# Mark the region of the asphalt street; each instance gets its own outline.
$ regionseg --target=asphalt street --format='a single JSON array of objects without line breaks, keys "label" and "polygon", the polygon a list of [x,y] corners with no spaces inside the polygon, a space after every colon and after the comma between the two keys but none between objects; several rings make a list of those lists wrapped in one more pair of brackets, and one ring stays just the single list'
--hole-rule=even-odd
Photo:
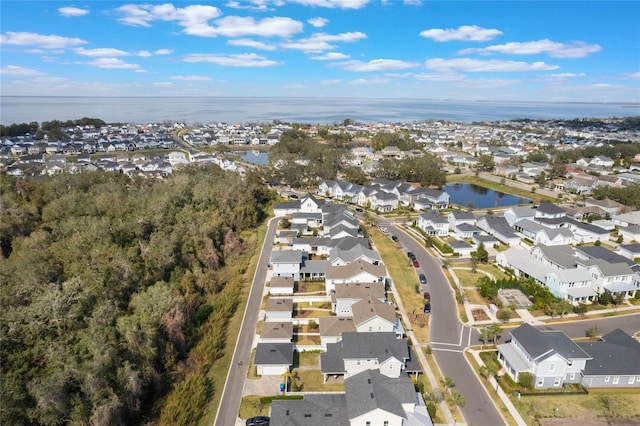
[{"label": "asphalt street", "polygon": [[422,245],[390,224],[385,224],[391,233],[398,236],[401,246],[407,251],[413,251],[428,281],[427,287],[431,295],[432,306],[430,324],[430,344],[435,358],[439,366],[443,376],[452,378],[455,384],[454,389],[458,390],[465,398],[466,402],[461,411],[468,425],[479,426],[494,426],[504,424],[505,421],[494,405],[491,399],[464,357],[463,349],[470,344],[477,344],[478,332],[462,325],[458,317],[454,293],[443,273],[440,261],[431,256]]},{"label": "asphalt street", "polygon": [[247,375],[252,344],[255,334],[267,272],[267,267],[271,254],[274,240],[279,221],[279,217],[270,221],[265,239],[254,276],[241,327],[237,340],[231,363],[224,386],[218,411],[214,425],[219,426],[225,426],[234,425],[238,416],[244,383]]}]

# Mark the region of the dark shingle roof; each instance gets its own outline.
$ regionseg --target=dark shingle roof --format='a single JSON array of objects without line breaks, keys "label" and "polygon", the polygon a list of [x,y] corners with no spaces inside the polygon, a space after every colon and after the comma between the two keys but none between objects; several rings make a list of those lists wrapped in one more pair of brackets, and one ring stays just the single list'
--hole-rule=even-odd
[{"label": "dark shingle roof", "polygon": [[577,344],[593,358],[587,361],[583,374],[586,376],[601,375],[628,375],[635,376],[640,375],[640,343],[620,329],[617,329],[603,336],[601,341],[593,342],[581,342]]},{"label": "dark shingle roof", "polygon": [[590,358],[588,354],[569,338],[564,332],[551,330],[547,331],[541,331],[526,323],[511,332],[512,337],[515,338],[524,349],[534,360],[540,359],[544,359],[554,354],[558,354],[567,360],[574,359],[586,359]]},{"label": "dark shingle roof", "polygon": [[406,414],[403,408],[402,404],[414,403],[416,399],[414,385],[406,374],[396,378],[386,377],[376,370],[365,370],[345,380],[345,390],[349,420],[371,412],[378,409],[406,419]]},{"label": "dark shingle roof", "polygon": [[270,424],[281,426],[349,426],[349,421],[347,411],[346,394],[309,394],[304,396],[304,400],[274,400],[272,403],[270,417]]},{"label": "dark shingle roof", "polygon": [[258,343],[256,349],[256,354],[254,363],[257,365],[287,365],[291,366],[293,363],[293,343]]}]

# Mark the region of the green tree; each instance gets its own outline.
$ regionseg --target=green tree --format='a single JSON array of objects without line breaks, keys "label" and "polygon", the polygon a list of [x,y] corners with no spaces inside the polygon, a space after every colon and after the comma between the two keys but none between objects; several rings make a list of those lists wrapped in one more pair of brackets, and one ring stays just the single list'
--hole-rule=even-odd
[{"label": "green tree", "polygon": [[458,391],[457,390],[453,390],[447,398],[447,403],[452,407],[455,409],[464,407],[466,401],[463,395]]}]

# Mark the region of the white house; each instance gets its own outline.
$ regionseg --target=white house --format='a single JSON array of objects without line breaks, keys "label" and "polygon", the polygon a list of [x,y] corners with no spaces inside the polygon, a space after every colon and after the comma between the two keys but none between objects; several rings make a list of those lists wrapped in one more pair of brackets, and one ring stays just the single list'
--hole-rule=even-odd
[{"label": "white house", "polygon": [[433,210],[429,210],[419,215],[417,224],[419,228],[423,231],[428,235],[444,236],[448,235],[449,225],[448,219]]}]

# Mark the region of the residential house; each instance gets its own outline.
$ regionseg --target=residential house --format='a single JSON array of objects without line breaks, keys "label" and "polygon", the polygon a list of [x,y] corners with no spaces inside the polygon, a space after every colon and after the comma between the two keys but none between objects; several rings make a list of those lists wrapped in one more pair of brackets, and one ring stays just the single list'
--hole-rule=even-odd
[{"label": "residential house", "polygon": [[293,308],[293,302],[291,298],[279,298],[269,297],[266,304],[265,308],[265,312],[264,321],[290,322],[292,320]]},{"label": "residential house", "polygon": [[259,376],[280,376],[289,371],[293,364],[293,344],[289,342],[287,343],[258,343],[256,349],[256,353],[254,362]]},{"label": "residential house", "polygon": [[591,198],[585,201],[585,204],[587,207],[592,206],[598,207],[600,208],[609,215],[614,215],[620,213],[624,207],[624,205],[613,200],[606,198],[602,200],[599,200]]},{"label": "residential house", "polygon": [[478,219],[477,226],[503,243],[507,245],[516,245],[520,242],[520,237],[510,226],[506,219],[501,216],[491,215],[487,215]]},{"label": "residential house", "polygon": [[450,212],[447,216],[447,219],[449,223],[449,229],[454,230],[459,225],[463,224],[474,225],[476,220],[472,212],[460,210]]},{"label": "residential house", "polygon": [[417,224],[420,229],[428,235],[437,236],[444,236],[448,235],[449,225],[448,219],[433,210],[429,210],[419,215]]},{"label": "residential house", "polygon": [[343,332],[341,342],[327,345],[327,351],[321,354],[320,364],[322,373],[326,379],[329,375],[343,375],[346,379],[366,370],[378,370],[382,374],[388,377],[399,377],[406,369],[408,361],[412,359],[405,339],[398,339],[395,333],[391,332],[370,333],[366,332]]},{"label": "residential house", "polygon": [[342,238],[330,249],[329,260],[333,266],[339,266],[348,264],[360,260],[368,262],[375,265],[383,263],[377,251],[373,250],[368,247],[368,241],[363,238],[346,237],[348,238]]},{"label": "residential house", "polygon": [[260,337],[260,343],[288,343],[292,341],[293,335],[293,323],[289,321],[284,322],[263,322]]},{"label": "residential house", "polygon": [[289,276],[293,277],[294,281],[298,281],[300,278],[300,270],[304,261],[308,259],[308,253],[298,250],[274,250],[271,254],[270,263],[272,270],[272,276],[276,277],[285,276]]},{"label": "residential house", "polygon": [[593,358],[561,331],[547,330],[541,331],[526,323],[511,331],[511,340],[498,346],[498,358],[511,378],[517,382],[521,373],[530,373],[534,378],[534,385],[536,389],[549,388],[557,388],[570,383],[581,383],[581,373],[584,369],[587,361]]},{"label": "residential house", "polygon": [[640,210],[635,211],[621,214],[616,214],[612,216],[612,222],[616,225],[623,227],[626,227],[640,225]]},{"label": "residential house", "polygon": [[336,284],[353,283],[369,283],[382,282],[386,274],[386,268],[382,265],[375,265],[369,262],[362,260],[358,260],[348,264],[328,267],[325,276],[325,286],[327,295],[335,291]]},{"label": "residential house", "polygon": [[270,417],[270,424],[274,426],[283,426],[287,425],[292,426],[298,425],[311,426],[350,426],[346,398],[346,393],[315,394],[305,393],[303,399],[290,400],[292,399],[274,399],[271,404]]},{"label": "residential house", "polygon": [[356,330],[353,317],[337,316],[326,316],[319,318],[319,328],[322,346],[323,346],[326,352],[327,343],[336,343],[340,341],[344,332],[355,332]]},{"label": "residential house", "polygon": [[394,306],[388,303],[382,302],[370,296],[369,296],[351,305],[355,327],[357,332],[395,332],[402,337],[404,331],[400,323],[400,319],[396,317]]},{"label": "residential house", "polygon": [[331,294],[332,306],[332,310],[337,316],[348,317],[353,317],[353,305],[361,300],[371,297],[380,301],[386,301],[386,294],[383,282],[377,282],[375,283],[352,283],[336,284],[335,288],[335,292]]},{"label": "residential house", "polygon": [[475,250],[473,246],[465,241],[461,240],[446,241],[456,254],[462,257],[467,257],[471,256],[471,253]]},{"label": "residential house", "polygon": [[268,291],[270,295],[292,295],[294,292],[294,280],[292,276],[272,276],[269,284]]},{"label": "residential house", "polygon": [[582,374],[582,383],[586,388],[625,387],[640,387],[640,343],[621,329],[617,329],[602,336],[599,341],[591,342],[577,342],[578,346],[592,358],[587,361]]},{"label": "residential house", "polygon": [[633,244],[620,245],[618,248],[618,253],[628,259],[634,260],[640,258],[640,244],[637,243]]},{"label": "residential house", "polygon": [[535,217],[536,211],[530,206],[515,206],[511,207],[504,212],[504,217],[509,225],[513,227],[515,223],[525,219],[529,219],[531,220]]}]

